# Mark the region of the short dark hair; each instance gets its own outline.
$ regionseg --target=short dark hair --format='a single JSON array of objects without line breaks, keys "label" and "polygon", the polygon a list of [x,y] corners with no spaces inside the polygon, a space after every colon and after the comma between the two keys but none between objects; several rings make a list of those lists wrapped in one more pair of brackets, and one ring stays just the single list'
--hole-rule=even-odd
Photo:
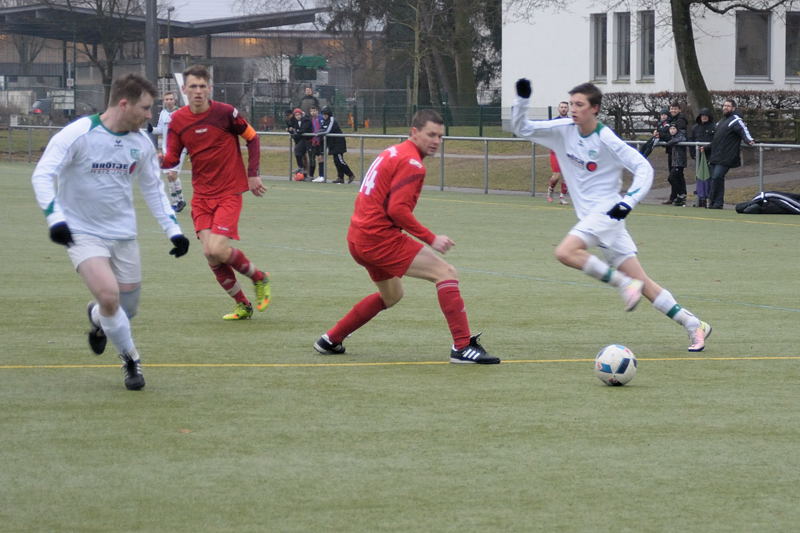
[{"label": "short dark hair", "polygon": [[578,94],[583,94],[587,99],[590,105],[595,106],[601,106],[602,102],[602,91],[595,85],[589,82],[578,85],[567,93],[571,95]]},{"label": "short dark hair", "polygon": [[132,73],[125,76],[115,79],[111,86],[109,102],[109,106],[116,106],[123,98],[135,104],[145,92],[149,93],[154,99],[157,94],[157,89],[149,80],[138,74]]},{"label": "short dark hair", "polygon": [[680,102],[674,101],[671,104],[670,102],[670,107],[675,107],[681,109],[682,107]]},{"label": "short dark hair", "polygon": [[412,118],[411,123],[411,127],[418,129],[422,129],[429,122],[442,125],[445,124],[440,114],[436,111],[432,109],[421,109],[416,112]]},{"label": "short dark hair", "polygon": [[183,71],[183,77],[185,78],[191,75],[192,76],[203,79],[208,82],[211,78],[210,74],[207,67],[203,65],[196,64],[189,67]]},{"label": "short dark hair", "polygon": [[726,98],[723,103],[728,102],[735,108],[737,107],[736,101],[730,98]]},{"label": "short dark hair", "polygon": [[169,91],[165,91],[162,95],[162,98],[168,95],[172,95],[175,97],[177,97],[177,93],[176,92],[172,90],[167,90]]}]

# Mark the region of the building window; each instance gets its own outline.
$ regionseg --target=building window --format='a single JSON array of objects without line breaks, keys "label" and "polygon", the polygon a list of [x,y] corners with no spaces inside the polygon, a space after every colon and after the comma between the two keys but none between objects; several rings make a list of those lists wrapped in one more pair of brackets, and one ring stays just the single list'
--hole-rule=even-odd
[{"label": "building window", "polygon": [[654,11],[640,11],[638,15],[639,55],[639,77],[643,80],[652,80],[655,76],[655,18]]},{"label": "building window", "polygon": [[630,80],[630,63],[631,27],[630,12],[614,13],[615,31],[615,80]]},{"label": "building window", "polygon": [[753,77],[768,78],[770,74],[770,12],[738,11],[736,15],[736,43],[735,76],[740,77]]},{"label": "building window", "polygon": [[786,48],[785,77],[800,78],[800,12],[786,12]]},{"label": "building window", "polygon": [[604,81],[607,77],[607,18],[606,14],[591,14],[592,66],[591,78],[595,80]]}]

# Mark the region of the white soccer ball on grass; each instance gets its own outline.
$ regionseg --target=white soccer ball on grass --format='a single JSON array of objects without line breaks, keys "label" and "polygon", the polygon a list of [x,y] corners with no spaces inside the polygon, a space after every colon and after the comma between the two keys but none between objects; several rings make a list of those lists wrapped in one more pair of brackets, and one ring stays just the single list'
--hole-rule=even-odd
[{"label": "white soccer ball on grass", "polygon": [[605,347],[598,353],[595,359],[594,370],[597,377],[606,384],[610,386],[621,386],[626,384],[632,380],[635,376],[637,371],[637,359],[630,349],[622,345],[614,344]]}]

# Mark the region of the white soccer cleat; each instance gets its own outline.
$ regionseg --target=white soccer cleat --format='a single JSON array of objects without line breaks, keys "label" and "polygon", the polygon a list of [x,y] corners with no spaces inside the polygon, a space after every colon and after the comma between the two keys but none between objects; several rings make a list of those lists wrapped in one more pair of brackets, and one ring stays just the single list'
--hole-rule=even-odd
[{"label": "white soccer cleat", "polygon": [[312,180],[312,182],[317,183],[324,183],[326,182],[326,178],[324,176],[320,176]]},{"label": "white soccer cleat", "polygon": [[643,282],[637,279],[631,279],[631,281],[624,285],[619,289],[621,295],[624,302],[624,310],[627,312],[633,311],[639,302],[642,296]]},{"label": "white soccer cleat", "polygon": [[705,322],[701,321],[699,326],[694,330],[689,333],[690,345],[687,350],[690,352],[699,352],[704,350],[705,344],[705,340],[711,335],[712,329],[711,325]]}]

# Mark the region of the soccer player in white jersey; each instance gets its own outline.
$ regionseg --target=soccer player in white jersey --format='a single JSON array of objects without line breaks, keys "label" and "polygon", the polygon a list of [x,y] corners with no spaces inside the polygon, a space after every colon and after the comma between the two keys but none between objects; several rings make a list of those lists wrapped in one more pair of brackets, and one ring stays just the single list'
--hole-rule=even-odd
[{"label": "soccer player in white jersey", "polygon": [[[164,106],[160,113],[156,127],[153,130],[153,134],[161,136],[161,145],[160,155],[166,154],[167,150],[166,147],[167,133],[172,113],[177,110],[177,100],[175,92],[169,91],[163,94],[162,100]],[[187,151],[182,150],[179,164],[172,168],[163,170],[167,178],[172,207],[176,213],[180,212],[186,207],[186,203],[183,194],[181,181],[178,174],[182,167]]]},{"label": "soccer player in white jersey", "polygon": [[178,258],[188,251],[189,241],[183,234],[163,189],[155,149],[149,138],[138,130],[150,118],[156,88],[148,81],[135,73],[113,81],[108,108],[104,113],[78,119],[52,137],[33,173],[32,182],[37,202],[45,213],[51,240],[66,247],[72,263],[95,299],[88,305],[90,348],[98,355],[104,351],[107,339],[111,339],[123,363],[124,384],[128,390],[141,390],[145,384],[138,353],[131,334],[130,320],[137,312],[141,281],[141,267],[133,202],[133,183],[136,179],[147,206],[174,246],[169,253]]},{"label": "soccer player in white jersey", "polygon": [[[515,134],[541,144],[555,152],[564,178],[568,186],[579,221],[556,248],[555,255],[560,262],[617,288],[623,298],[625,311],[632,311],[643,295],[660,311],[683,326],[689,335],[691,352],[703,351],[712,327],[678,304],[672,294],[647,276],[637,257],[637,249],[626,227],[624,219],[649,191],[653,178],[653,168],[641,154],[620,139],[597,119],[602,99],[602,92],[592,83],[579,85],[570,91],[570,118],[545,121],[534,121],[527,118],[531,87],[529,79],[521,79],[516,82],[517,99],[512,110],[512,129]],[[623,168],[634,174],[632,184],[624,194],[620,194]],[[595,245],[602,250],[605,261],[586,251]]]}]

